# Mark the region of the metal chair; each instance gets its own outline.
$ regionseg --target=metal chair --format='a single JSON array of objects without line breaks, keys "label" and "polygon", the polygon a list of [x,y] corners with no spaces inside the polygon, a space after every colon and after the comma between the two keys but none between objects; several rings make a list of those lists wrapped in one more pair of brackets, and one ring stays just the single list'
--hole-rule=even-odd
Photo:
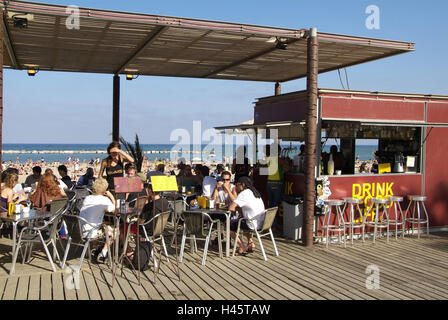
[{"label": "metal chair", "polygon": [[184,211],[182,215],[183,215],[184,224],[183,225],[183,233],[179,258],[179,262],[182,262],[186,239],[190,239],[194,240],[194,251],[197,252],[196,240],[205,240],[204,250],[202,262],[202,266],[206,264],[206,260],[210,239],[213,232],[213,228],[216,223],[218,229],[214,232],[217,232],[219,253],[220,258],[223,258],[222,250],[221,227],[221,221],[217,219],[213,220],[207,213],[200,211]]},{"label": "metal chair", "polygon": [[[341,208],[344,204],[344,201],[340,200],[325,200],[324,203],[327,209],[324,216],[322,228],[322,232],[321,237],[322,237],[321,242],[323,242],[324,230],[326,230],[326,248],[328,248],[329,240],[329,232],[331,231],[338,232],[338,238],[341,243],[341,232],[343,233],[344,247],[346,247],[346,226]],[[333,224],[330,224],[332,215],[334,215],[334,220]]]},{"label": "metal chair", "polygon": [[[276,256],[279,256],[278,250],[275,241],[271,228],[278,210],[278,207],[267,208],[264,213],[265,215],[263,224],[260,230],[248,230],[251,234],[255,233],[259,242],[260,247],[264,260],[267,261],[266,254],[262,242],[261,238],[266,236],[270,236],[271,238]],[[257,218],[251,219],[243,218],[238,221],[238,226],[236,234],[234,246],[232,256],[234,256],[236,251],[237,243],[236,239],[238,239],[241,228],[240,228],[242,220],[251,221],[255,221]]]},{"label": "metal chair", "polygon": [[[413,195],[409,195],[408,198],[410,201],[408,207],[406,211],[406,222],[409,222],[413,234],[414,232],[414,225],[417,224],[418,226],[417,234],[419,240],[420,236],[420,225],[426,224],[427,235],[429,235],[429,217],[424,203],[427,199],[427,196]],[[410,209],[412,206],[412,214],[409,218]],[[423,214],[425,216],[422,216],[422,212]]]},{"label": "metal chair", "polygon": [[[398,239],[398,226],[402,226],[402,238],[404,238],[405,228],[405,216],[402,211],[401,204],[399,203],[403,201],[403,197],[397,196],[389,196],[389,222],[390,224],[395,225],[395,237],[397,241]],[[394,217],[393,219],[391,218]]]},{"label": "metal chair", "polygon": [[[26,226],[21,230],[13,256],[13,260],[10,273],[12,275],[15,271],[15,266],[19,251],[22,253],[22,263],[31,259],[32,249],[34,244],[38,243],[42,244],[53,271],[56,271],[51,254],[47,248],[51,244],[54,250],[53,252],[59,261],[61,261],[56,247],[56,236],[58,228],[58,223],[61,218],[64,211],[61,211],[50,218],[48,220],[36,218],[30,226]],[[22,246],[26,246],[23,253],[22,250]]]},{"label": "metal chair", "polygon": [[[376,198],[372,198],[372,205],[367,212],[367,216],[372,215],[373,213],[374,217],[369,222],[366,216],[365,226],[374,226],[373,243],[375,243],[378,228],[379,229],[386,228],[387,241],[389,244],[389,224],[390,224],[387,205],[389,201],[388,199]],[[374,207],[375,211],[373,212]]]},{"label": "metal chair", "polygon": [[[80,258],[80,260],[77,267],[73,268],[75,272],[79,272],[82,266],[86,251],[89,255],[89,260],[91,260],[91,255],[90,242],[97,239],[96,233],[104,226],[102,225],[94,225],[78,215],[66,214],[63,218],[67,226],[68,235],[68,239],[62,262],[61,268],[64,268],[71,245],[83,248]],[[86,233],[83,233],[82,231],[81,222],[85,225],[89,226],[90,230]],[[111,252],[109,245],[109,239],[106,231],[105,233],[106,237],[106,243],[108,247],[108,252]],[[109,254],[109,263],[112,264],[112,254]]]},{"label": "metal chair", "polygon": [[[173,226],[174,229],[177,223],[178,228],[180,225],[182,213],[185,209],[185,205],[183,200],[175,200],[170,202],[170,205],[172,209],[172,220],[171,222]],[[173,236],[171,240],[170,246],[172,247],[175,241],[175,237],[177,237],[177,231],[179,230],[174,230]]]}]

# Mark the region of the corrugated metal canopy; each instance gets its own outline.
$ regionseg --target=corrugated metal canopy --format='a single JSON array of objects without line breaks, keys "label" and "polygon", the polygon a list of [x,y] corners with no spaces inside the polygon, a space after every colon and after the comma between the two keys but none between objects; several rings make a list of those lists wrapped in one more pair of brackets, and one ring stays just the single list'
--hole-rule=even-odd
[{"label": "corrugated metal canopy", "polygon": [[[3,24],[6,26],[4,66],[16,69],[25,69],[31,65],[43,70],[118,74],[130,73],[144,75],[245,80],[281,82],[306,77],[307,31],[257,26],[211,21],[188,19],[80,8],[80,30],[66,28],[66,21],[69,14],[63,6],[17,1],[9,1],[6,6]],[[415,50],[413,43],[383,40],[322,33],[318,33],[319,45],[319,73],[325,72]],[[28,14],[32,15],[28,22],[28,28],[24,29],[14,27],[12,14]],[[268,42],[274,36],[288,43],[287,50],[276,49],[276,42]]]}]

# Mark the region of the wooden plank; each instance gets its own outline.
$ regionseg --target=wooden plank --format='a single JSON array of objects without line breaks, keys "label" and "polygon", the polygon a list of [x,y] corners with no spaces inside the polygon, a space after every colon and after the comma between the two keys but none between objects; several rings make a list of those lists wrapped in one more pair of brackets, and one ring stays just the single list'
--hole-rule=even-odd
[{"label": "wooden plank", "polygon": [[[138,297],[132,288],[130,284],[128,279],[122,277],[121,274],[121,270],[118,274],[118,269],[117,271],[117,275],[115,279],[115,283],[113,287],[110,287],[114,296],[115,299],[126,300],[138,300]],[[103,273],[107,274],[107,278],[110,286],[112,282],[112,274],[103,270]],[[136,281],[136,285],[138,286],[137,279]]]},{"label": "wooden plank", "polygon": [[0,280],[0,300],[4,298],[3,297],[5,290],[6,285],[8,278],[9,277],[1,277]]},{"label": "wooden plank", "polygon": [[[406,280],[410,282],[416,282],[416,287],[422,289],[416,292],[415,290],[409,291],[416,294],[419,293],[419,296],[424,299],[431,297],[438,300],[440,296],[440,292],[436,294],[432,290],[428,290],[424,286],[417,283],[418,279],[423,278],[423,274],[427,274],[426,270],[423,266],[419,268],[413,266],[411,262],[407,263],[403,263],[401,259],[391,259],[386,256],[384,256],[379,260],[374,261],[371,263],[376,264],[385,269],[382,273],[386,275],[390,274],[394,274],[395,270],[400,270],[400,274],[396,276],[403,280]],[[354,249],[358,255],[363,257],[367,260],[372,257],[365,254],[368,254],[358,249]],[[435,289],[439,288],[436,286],[431,286]],[[378,256],[376,259],[380,259]]]},{"label": "wooden plank", "polygon": [[243,296],[242,300],[258,300],[262,299],[261,295],[257,295],[257,293],[251,290],[244,285],[240,285],[236,283],[235,276],[232,272],[228,265],[227,261],[224,262],[220,260],[215,260],[211,262],[216,272],[222,275],[222,278],[227,280],[230,284],[234,286],[238,289],[238,293]]},{"label": "wooden plank", "polygon": [[[206,266],[194,266],[190,264],[186,264],[185,267],[190,269],[192,273],[195,273],[197,277],[201,279],[210,286],[214,288],[218,289],[219,294],[226,300],[231,300],[235,298],[230,289],[233,286],[230,286],[225,282],[217,280],[221,277],[212,271],[213,270]],[[221,259],[218,256],[217,259]]]},{"label": "wooden plank", "polygon": [[408,297],[399,295],[392,289],[384,287],[383,286],[381,292],[369,290],[365,287],[365,282],[367,278],[365,274],[366,265],[361,265],[358,260],[342,259],[340,255],[336,257],[327,252],[328,257],[323,257],[324,253],[320,254],[315,252],[311,255],[302,258],[308,261],[314,261],[319,266],[332,262],[331,269],[345,279],[353,279],[354,283],[358,286],[358,290],[374,297],[378,299],[411,299]]},{"label": "wooden plank", "polygon": [[101,271],[99,265],[98,265],[93,266],[92,264],[91,269],[90,269],[94,278],[94,279],[102,300],[113,300],[114,298],[109,287],[109,285],[107,281]]},{"label": "wooden plank", "polygon": [[7,281],[4,291],[3,300],[14,300],[15,298],[16,292],[19,276],[10,276]]},{"label": "wooden plank", "polygon": [[41,292],[40,299],[43,300],[51,300],[52,298],[52,287],[51,289],[52,284],[51,273],[47,272],[49,273],[45,273],[41,274],[41,282],[40,280],[41,288],[40,287]]},{"label": "wooden plank", "polygon": [[[360,252],[356,252],[354,251],[350,253],[349,257],[358,261],[365,263],[365,267],[366,266],[374,264],[381,268],[380,271],[380,277],[388,281],[384,281],[383,286],[390,286],[390,288],[396,292],[399,296],[414,299],[425,299],[425,295],[418,295],[414,292],[406,290],[402,288],[404,282],[403,273],[398,266],[392,266],[389,270],[383,261],[379,261],[380,257],[376,257],[371,255],[365,256]],[[342,251],[337,254],[342,255],[347,254]],[[381,270],[385,271],[387,272],[382,272]],[[396,272],[400,272],[396,274]]]},{"label": "wooden plank", "polygon": [[64,289],[63,281],[62,278],[62,274],[59,272],[53,272],[52,275],[52,287],[53,295],[52,299],[55,300],[65,300]]},{"label": "wooden plank", "polygon": [[248,277],[249,274],[253,274],[253,270],[243,267],[245,266],[238,265],[238,261],[241,259],[245,259],[245,257],[237,257],[232,259],[229,259],[229,263],[234,264],[231,268],[229,264],[229,267],[235,275],[235,279],[240,282],[236,284],[239,286],[245,286],[261,295],[262,299],[270,299],[268,300],[277,299],[282,299],[284,300],[288,298],[275,291],[270,288],[264,283],[264,279],[258,279],[254,277]]},{"label": "wooden plank", "polygon": [[[180,270],[181,274],[181,280],[184,286],[187,290],[187,292],[192,292],[197,297],[196,299],[204,300],[208,300],[212,297],[205,291],[185,273],[184,268],[185,268],[184,263],[179,263]],[[178,275],[174,275],[174,271],[171,270],[174,281],[174,282],[178,282]],[[164,270],[169,268],[161,268],[161,271],[164,272]],[[184,295],[188,295],[185,292]]]},{"label": "wooden plank", "polygon": [[39,274],[35,274],[30,276],[29,285],[28,298],[26,299],[31,300],[39,300],[40,298],[40,276]]},{"label": "wooden plank", "polygon": [[[77,299],[80,300],[90,300],[89,297],[89,293],[86,285],[86,281],[84,277],[84,273],[82,270],[80,273],[79,286],[79,288],[80,289],[76,290]],[[87,274],[87,271],[86,272]]]},{"label": "wooden plank", "polygon": [[[220,300],[224,299],[222,295],[214,288],[210,287],[206,282],[197,276],[195,272],[192,272],[190,268],[186,267],[189,263],[185,263],[185,265],[182,265],[183,275],[187,276],[189,278],[205,292],[209,295],[212,300]],[[194,268],[198,268],[197,264],[190,263],[194,265]]]},{"label": "wooden plank", "polygon": [[15,300],[27,300],[28,296],[29,286],[29,279],[30,277],[26,275],[22,275],[17,277],[19,278],[17,287],[16,292]]},{"label": "wooden plank", "polygon": [[307,265],[303,265],[299,268],[290,261],[283,258],[280,256],[271,262],[273,268],[276,268],[288,270],[291,273],[296,275],[298,283],[304,285],[311,290],[315,291],[323,297],[327,299],[336,300],[334,299],[343,300],[347,300],[352,299],[332,281],[326,277],[323,277],[318,271],[310,272],[305,270],[313,270],[311,269],[306,269]]},{"label": "wooden plank", "polygon": [[142,287],[143,289],[147,294],[150,300],[163,300],[163,298],[160,294],[157,289],[154,285],[152,281],[149,277],[151,276],[150,271],[146,271],[142,273],[142,279],[143,279],[142,283]]},{"label": "wooden plank", "polygon": [[[271,265],[267,266],[260,264],[257,269],[262,272],[262,276],[268,279],[275,279],[276,285],[280,287],[285,294],[290,294],[290,299],[304,299],[311,300],[309,299],[323,300],[324,298],[317,293],[307,288],[292,281],[293,275],[286,270],[282,269],[274,269]],[[241,259],[243,264],[250,266],[248,267],[253,266],[253,263],[248,261],[245,259]]]},{"label": "wooden plank", "polygon": [[[77,300],[77,296],[76,292],[77,288],[76,289],[75,279],[75,275],[69,271],[67,271],[72,269],[68,269],[68,270],[63,272],[62,275],[62,280],[65,298],[67,300]],[[80,286],[80,279],[76,281]]]},{"label": "wooden plank", "polygon": [[171,265],[169,266],[167,265],[163,266],[163,264],[160,270],[163,274],[165,274],[168,279],[170,279],[173,284],[177,287],[181,294],[177,297],[180,299],[187,300],[200,300],[199,295],[195,292],[184,282],[182,278],[182,273],[181,276],[181,281],[179,281],[179,277],[177,273],[171,268],[175,268]]},{"label": "wooden plank", "polygon": [[91,269],[87,270],[89,271],[86,270],[82,272],[83,278],[84,279],[87,290],[89,296],[89,300],[101,300],[101,295],[97,286],[93,275],[91,271]]}]

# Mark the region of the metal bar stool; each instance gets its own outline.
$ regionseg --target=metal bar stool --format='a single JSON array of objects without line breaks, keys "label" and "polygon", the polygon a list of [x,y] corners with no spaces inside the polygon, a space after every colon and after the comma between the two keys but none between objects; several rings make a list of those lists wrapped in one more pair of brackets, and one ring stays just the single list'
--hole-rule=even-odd
[{"label": "metal bar stool", "polygon": [[[345,228],[346,230],[343,214],[341,208],[344,204],[344,201],[340,200],[325,200],[324,203],[328,209],[325,214],[323,221],[322,230],[322,241],[323,243],[324,229],[326,229],[326,248],[328,248],[329,238],[329,231],[339,232],[338,233],[339,244],[341,241],[341,232],[343,232],[344,243],[344,247],[346,247],[346,239]],[[330,220],[333,213],[335,215],[334,220],[334,224],[330,224]]]},{"label": "metal bar stool", "polygon": [[[426,224],[427,233],[429,236],[429,218],[424,203],[427,199],[427,197],[418,195],[409,195],[408,198],[410,201],[408,207],[406,211],[406,222],[410,222],[412,233],[414,232],[414,224],[418,224],[418,228],[417,232],[419,240],[420,236],[420,224]],[[409,210],[413,203],[412,212],[412,216],[408,218]],[[422,215],[421,210],[424,214],[423,218]]]},{"label": "metal bar stool", "polygon": [[[389,196],[389,223],[393,225],[395,225],[395,237],[397,241],[398,239],[398,226],[402,226],[402,238],[404,238],[405,228],[405,215],[403,214],[400,202],[404,201],[403,200],[403,197],[397,196]],[[394,219],[391,218],[394,217]]]},{"label": "metal bar stool", "polygon": [[[386,206],[390,200],[379,198],[374,198],[370,201],[372,201],[372,205],[367,212],[367,216],[372,213],[372,210],[375,206],[375,210],[374,214],[375,216],[374,220],[368,221],[366,216],[365,224],[368,226],[373,226],[374,228],[373,242],[374,244],[376,239],[377,229],[387,228],[387,241],[389,244],[389,221],[388,210]],[[384,220],[384,216],[386,217]]]},{"label": "metal bar stool", "polygon": [[[365,223],[364,219],[363,214],[359,206],[360,203],[362,203],[362,199],[356,198],[343,198],[344,202],[344,207],[343,212],[345,212],[348,205],[350,209],[349,212],[349,221],[345,222],[345,225],[350,229],[350,233],[351,243],[353,246],[353,232],[355,228],[361,228],[362,230],[362,239],[364,243],[365,227]],[[361,222],[355,222],[355,210],[361,220]]]}]

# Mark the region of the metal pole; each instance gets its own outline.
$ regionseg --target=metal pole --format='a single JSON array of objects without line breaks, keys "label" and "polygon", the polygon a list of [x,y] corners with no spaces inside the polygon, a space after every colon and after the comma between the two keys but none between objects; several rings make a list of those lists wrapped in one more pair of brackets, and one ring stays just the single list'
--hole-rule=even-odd
[{"label": "metal pole", "polygon": [[[3,45],[0,45],[0,166],[2,163],[2,144],[3,142],[2,137],[2,133],[3,111]],[[1,23],[0,24],[0,43],[3,43],[3,27]],[[0,8],[0,18],[4,17],[3,16],[3,8]],[[1,182],[1,174],[0,176],[0,184]],[[0,172],[2,168],[3,167],[0,167]]]},{"label": "metal pole", "polygon": [[113,129],[112,133],[113,141],[119,141],[120,134],[119,133],[120,108],[120,78],[118,74],[115,74],[113,78]]},{"label": "metal pole", "polygon": [[317,107],[318,89],[317,85],[318,79],[318,48],[317,29],[313,28],[309,31],[307,55],[307,95],[308,105],[306,122],[305,153],[305,181],[304,214],[304,233],[303,242],[305,246],[313,246],[313,232],[315,201],[315,189],[316,167],[316,141],[317,119]]}]

